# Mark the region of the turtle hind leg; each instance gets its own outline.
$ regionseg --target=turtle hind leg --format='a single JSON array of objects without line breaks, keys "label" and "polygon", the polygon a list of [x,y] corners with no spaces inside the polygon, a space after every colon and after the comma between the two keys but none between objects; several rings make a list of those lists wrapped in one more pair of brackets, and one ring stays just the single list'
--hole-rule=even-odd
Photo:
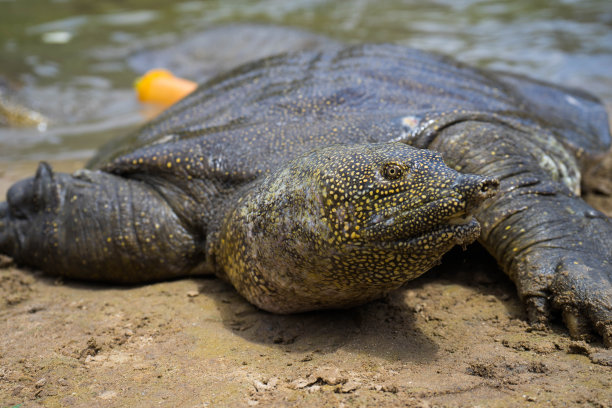
[{"label": "turtle hind leg", "polygon": [[164,198],[146,183],[98,171],[83,170],[72,175],[53,172],[47,164],[41,163],[35,177],[19,181],[8,190],[6,203],[0,204],[0,252],[13,257],[17,264],[40,269],[50,274],[80,279],[122,283],[146,282],[183,276],[197,272],[204,261],[203,243],[187,229]]}]

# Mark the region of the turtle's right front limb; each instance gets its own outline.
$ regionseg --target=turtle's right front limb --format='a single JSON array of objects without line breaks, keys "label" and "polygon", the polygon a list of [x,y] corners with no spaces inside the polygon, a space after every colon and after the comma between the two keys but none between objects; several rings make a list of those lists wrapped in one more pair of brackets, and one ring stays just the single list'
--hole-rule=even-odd
[{"label": "turtle's right front limb", "polygon": [[530,320],[534,323],[548,323],[552,309],[559,309],[562,313],[564,321],[573,336],[579,338],[588,333],[592,327],[602,335],[607,346],[612,346],[612,221],[569,191],[560,189],[558,183],[543,180],[538,186],[518,188],[507,193],[492,203],[483,213],[483,234],[480,240],[498,260],[517,285],[518,291],[526,304]]},{"label": "turtle's right front limb", "polygon": [[525,303],[530,321],[537,324],[548,324],[553,310],[560,310],[571,335],[581,337],[593,328],[602,335],[606,345],[612,348],[612,221],[605,215],[591,207],[572,191],[579,179],[575,162],[558,143],[542,134],[527,134],[513,128],[499,124],[482,122],[464,122],[445,128],[429,147],[441,152],[447,164],[463,171],[497,177],[500,181],[500,193],[480,207],[475,214],[482,227],[480,241],[496,259],[517,286],[519,295]]},{"label": "turtle's right front limb", "polygon": [[80,279],[125,283],[151,281],[182,276],[192,273],[202,259],[201,244],[195,239],[161,195],[146,183],[102,172],[83,170],[72,175],[60,173],[54,174],[47,164],[41,162],[35,177],[19,181],[8,190],[6,202],[0,203],[0,253],[12,256],[17,264],[40,269],[50,274]]}]

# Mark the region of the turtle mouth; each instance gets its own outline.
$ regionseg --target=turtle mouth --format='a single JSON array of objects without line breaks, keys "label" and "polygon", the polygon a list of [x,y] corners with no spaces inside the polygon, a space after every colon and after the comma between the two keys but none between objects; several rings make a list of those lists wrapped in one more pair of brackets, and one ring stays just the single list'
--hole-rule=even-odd
[{"label": "turtle mouth", "polygon": [[454,197],[444,197],[444,198],[429,202],[416,208],[409,208],[410,204],[387,209],[386,213],[380,212],[374,215],[370,220],[370,225],[367,229],[371,237],[383,240],[389,239],[394,241],[398,238],[405,238],[407,239],[419,236],[430,231],[449,225],[458,225],[465,224],[471,216],[466,211],[466,203]]},{"label": "turtle mouth", "polygon": [[432,238],[448,238],[454,240],[454,244],[466,245],[474,241],[480,235],[480,224],[472,215],[466,214],[454,216],[446,221],[446,223],[440,225],[436,228],[422,234],[416,238],[421,237],[427,239]]},{"label": "turtle mouth", "polygon": [[381,247],[412,248],[417,248],[424,253],[427,252],[444,253],[453,246],[458,245],[466,246],[472,243],[479,237],[481,230],[479,222],[472,216],[468,214],[459,214],[448,219],[427,230],[390,240],[378,242]]},{"label": "turtle mouth", "polygon": [[463,213],[455,215],[430,230],[422,232],[415,236],[409,237],[407,241],[412,243],[425,242],[429,242],[442,245],[445,242],[452,242],[453,245],[466,245],[470,244],[476,240],[480,234],[480,224],[472,215]]},{"label": "turtle mouth", "polygon": [[368,230],[370,238],[384,246],[391,244],[408,245],[420,244],[422,246],[446,245],[448,243],[466,245],[474,241],[480,235],[480,224],[466,209],[465,202],[451,197],[445,197],[415,209],[409,210],[396,209],[393,214],[383,218],[379,215],[374,217]]},{"label": "turtle mouth", "polygon": [[451,225],[456,226],[466,225],[470,223],[474,220],[474,217],[471,215],[463,213],[460,213],[453,216],[449,219],[446,222]]}]

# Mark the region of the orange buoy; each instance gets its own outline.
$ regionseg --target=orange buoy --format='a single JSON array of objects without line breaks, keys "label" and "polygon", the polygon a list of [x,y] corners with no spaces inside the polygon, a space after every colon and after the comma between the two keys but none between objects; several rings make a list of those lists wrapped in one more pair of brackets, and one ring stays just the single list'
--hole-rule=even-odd
[{"label": "orange buoy", "polygon": [[134,86],[140,101],[152,103],[160,105],[165,108],[170,106],[190,93],[197,88],[197,83],[184,79],[176,77],[169,71],[164,69],[154,69],[149,71],[144,75],[136,80]]}]

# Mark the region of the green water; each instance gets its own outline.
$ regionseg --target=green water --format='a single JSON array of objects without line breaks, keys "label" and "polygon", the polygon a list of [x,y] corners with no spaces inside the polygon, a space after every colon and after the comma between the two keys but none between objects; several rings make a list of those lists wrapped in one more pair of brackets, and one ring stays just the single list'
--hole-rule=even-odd
[{"label": "green water", "polygon": [[143,120],[130,87],[137,73],[130,61],[135,54],[169,47],[211,27],[224,23],[243,22],[271,24],[296,27],[346,42],[393,42],[445,53],[478,66],[513,71],[588,90],[612,105],[612,0],[572,1],[523,0],[506,2],[467,0],[409,1],[356,0],[350,1],[199,1],[174,2],[155,0],[12,0],[0,0],[0,76],[13,85],[17,100],[47,115],[51,121],[46,130],[0,128],[0,167],[17,160],[72,158],[86,158],[104,141],[139,124]]}]

